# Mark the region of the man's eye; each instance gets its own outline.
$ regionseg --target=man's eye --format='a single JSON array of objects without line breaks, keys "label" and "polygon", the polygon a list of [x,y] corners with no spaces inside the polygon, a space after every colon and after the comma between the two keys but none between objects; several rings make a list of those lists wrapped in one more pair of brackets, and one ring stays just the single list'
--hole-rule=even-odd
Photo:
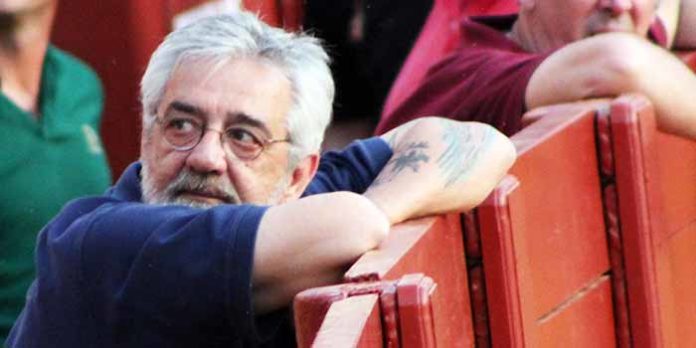
[{"label": "man's eye", "polygon": [[231,128],[226,131],[226,135],[229,140],[234,142],[238,144],[249,146],[259,146],[261,143],[258,138],[251,132],[245,129],[241,128]]},{"label": "man's eye", "polygon": [[168,121],[166,127],[169,131],[173,131],[181,133],[185,133],[194,132],[198,128],[196,123],[189,119],[173,119]]}]

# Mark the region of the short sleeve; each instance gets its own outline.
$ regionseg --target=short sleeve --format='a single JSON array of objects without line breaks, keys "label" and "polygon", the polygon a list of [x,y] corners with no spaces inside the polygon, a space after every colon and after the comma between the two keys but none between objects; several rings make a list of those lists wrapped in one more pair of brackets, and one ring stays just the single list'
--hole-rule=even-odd
[{"label": "short sleeve", "polygon": [[[259,223],[267,208],[248,205],[224,205],[205,210],[179,206],[162,206],[137,203],[106,203],[70,222],[55,221],[40,236],[37,257],[39,276],[37,298],[27,305],[29,311],[39,311],[42,318],[41,336],[47,343],[50,339],[68,341],[76,337],[61,337],[61,332],[75,332],[69,326],[79,323],[85,325],[82,335],[94,336],[89,341],[119,342],[126,346],[160,346],[169,342],[187,342],[190,333],[208,339],[201,346],[214,346],[253,339],[256,331],[251,296],[254,246]],[[71,207],[77,210],[87,208],[84,202]],[[70,208],[61,215],[69,218]]]},{"label": "short sleeve", "polygon": [[304,196],[322,193],[340,191],[349,191],[357,193],[363,193],[376,177],[392,156],[392,150],[386,142],[377,136],[366,140],[355,141],[341,151],[330,151],[322,156],[317,174],[304,192]]},{"label": "short sleeve", "polygon": [[382,133],[418,117],[433,116],[440,116],[463,121],[477,121],[492,125],[507,135],[517,132],[521,127],[520,118],[526,110],[525,103],[525,93],[528,82],[533,72],[547,56],[492,48],[478,48],[469,46],[460,49],[432,67],[419,87],[404,103],[391,114],[386,116],[380,125],[377,133]]}]

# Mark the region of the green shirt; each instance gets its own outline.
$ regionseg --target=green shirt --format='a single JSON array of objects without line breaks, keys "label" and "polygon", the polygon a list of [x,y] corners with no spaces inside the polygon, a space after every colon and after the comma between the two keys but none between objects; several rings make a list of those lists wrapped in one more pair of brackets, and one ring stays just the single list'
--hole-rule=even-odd
[{"label": "green shirt", "polygon": [[79,196],[101,194],[112,181],[99,135],[100,121],[103,104],[103,96],[101,86],[96,74],[80,61],[55,47],[49,47],[43,67],[40,95],[40,116],[37,120],[30,114],[20,109],[0,92],[0,195],[0,347],[9,332],[15,319],[23,307],[27,289],[34,278],[34,251],[37,232],[55,216],[66,202]]}]

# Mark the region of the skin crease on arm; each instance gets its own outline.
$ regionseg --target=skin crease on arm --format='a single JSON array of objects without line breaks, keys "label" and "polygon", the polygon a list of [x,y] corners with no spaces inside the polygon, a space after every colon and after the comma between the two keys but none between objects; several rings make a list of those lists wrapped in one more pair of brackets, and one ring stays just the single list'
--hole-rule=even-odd
[{"label": "skin crease on arm", "polygon": [[507,171],[515,159],[515,151],[512,142],[492,127],[477,123],[466,123],[434,118],[425,118],[409,122],[384,135],[394,151],[393,156],[364,195],[347,192],[336,192],[307,197],[269,208],[261,221],[257,236],[253,274],[253,300],[256,313],[266,313],[288,305],[297,293],[307,288],[337,283],[348,265],[365,252],[376,247],[387,235],[392,224],[415,217],[446,212],[469,210],[483,200]]},{"label": "skin crease on arm", "polygon": [[651,100],[655,108],[659,128],[663,131],[696,140],[696,99],[693,94],[696,89],[696,75],[676,57],[667,51],[635,35],[623,33],[609,33],[595,36],[568,44],[555,52],[542,62],[532,75],[526,90],[526,104],[529,109],[541,106],[598,97],[610,97],[632,92],[643,94]]}]

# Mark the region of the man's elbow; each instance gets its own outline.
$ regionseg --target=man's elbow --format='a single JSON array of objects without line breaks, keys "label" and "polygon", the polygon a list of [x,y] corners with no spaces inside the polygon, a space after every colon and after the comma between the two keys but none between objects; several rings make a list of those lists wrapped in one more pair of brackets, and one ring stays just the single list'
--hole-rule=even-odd
[{"label": "man's elbow", "polygon": [[595,50],[588,64],[597,64],[599,69],[593,69],[594,74],[587,77],[586,87],[589,92],[587,97],[612,97],[631,92],[641,92],[649,78],[648,74],[652,73],[655,66],[667,52],[644,39],[637,36],[623,33],[611,33],[598,36],[596,45],[591,48]]},{"label": "man's elbow", "polygon": [[340,241],[343,252],[348,259],[358,257],[367,251],[375,248],[385,239],[390,229],[390,223],[386,215],[371,201],[365,196],[353,193],[345,192],[341,192],[339,197],[340,203],[336,204],[335,214],[337,223],[334,227],[336,231],[335,237]]}]

